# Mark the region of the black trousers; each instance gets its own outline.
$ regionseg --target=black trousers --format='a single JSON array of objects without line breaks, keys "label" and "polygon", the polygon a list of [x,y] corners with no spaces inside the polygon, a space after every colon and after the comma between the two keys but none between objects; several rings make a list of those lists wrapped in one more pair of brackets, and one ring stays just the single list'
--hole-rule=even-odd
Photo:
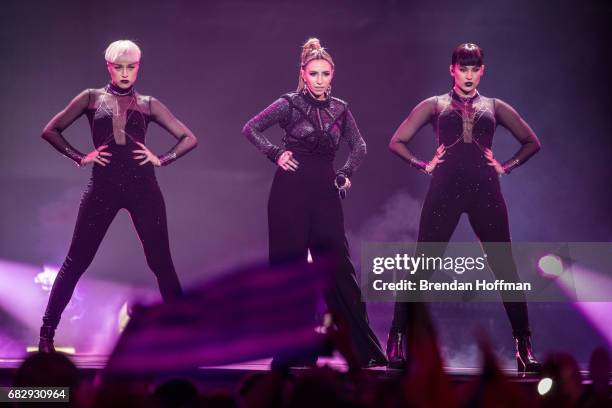
[{"label": "black trousers", "polygon": [[161,192],[154,177],[147,175],[143,177],[138,176],[115,178],[113,182],[104,180],[95,173],[82,197],[72,240],[68,254],[54,282],[43,319],[43,325],[56,328],[63,312],[71,298],[76,285],[79,279],[91,263],[108,228],[119,210],[124,208],[129,212],[143,247],[148,265],[156,276],[163,299],[167,300],[182,296],[182,290],[170,255],[165,205]]},{"label": "black trousers", "polygon": [[362,365],[371,361],[386,362],[385,357],[378,340],[369,325],[365,303],[361,299],[361,292],[356,280],[355,271],[350,259],[348,244],[345,236],[342,206],[333,182],[335,175],[330,158],[297,154],[293,156],[299,161],[299,169],[295,172],[285,171],[279,168],[275,175],[268,203],[269,238],[269,259],[272,266],[294,263],[306,262],[309,249],[314,263],[324,259],[333,263],[330,288],[323,295],[328,308],[334,318],[343,320],[350,331],[353,346]]},{"label": "black trousers", "polygon": [[[422,208],[417,243],[416,253],[434,257],[442,257],[449,241],[463,213],[467,213],[470,224],[482,245],[490,268],[496,277],[507,282],[520,282],[515,263],[512,254],[511,241],[506,204],[502,194],[497,174],[482,161],[477,168],[471,169],[460,165],[454,166],[445,164],[435,172]],[[502,298],[514,335],[529,335],[528,313],[524,293],[518,295],[514,294],[512,301],[506,300],[502,291]],[[395,302],[392,329],[403,331],[408,327],[412,312],[424,306],[408,302]],[[424,271],[418,271],[422,279],[429,278]],[[439,243],[434,245],[422,243]]]}]

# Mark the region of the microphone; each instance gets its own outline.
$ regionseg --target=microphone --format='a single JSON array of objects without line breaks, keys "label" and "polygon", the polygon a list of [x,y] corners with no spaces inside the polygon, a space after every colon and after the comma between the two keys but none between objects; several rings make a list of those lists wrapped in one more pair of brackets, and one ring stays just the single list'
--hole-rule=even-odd
[{"label": "microphone", "polygon": [[343,174],[338,174],[335,179],[334,182],[335,187],[338,189],[339,194],[342,199],[346,198],[347,191],[345,187],[347,179]]}]

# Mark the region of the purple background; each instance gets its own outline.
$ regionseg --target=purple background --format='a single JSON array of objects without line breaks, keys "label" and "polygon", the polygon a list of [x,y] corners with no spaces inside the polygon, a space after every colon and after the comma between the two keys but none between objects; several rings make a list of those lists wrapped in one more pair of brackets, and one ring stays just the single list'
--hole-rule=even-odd
[{"label": "purple background", "polygon": [[[309,36],[317,36],[333,55],[337,67],[333,94],[348,101],[368,145],[368,156],[353,180],[353,188],[344,204],[347,233],[357,262],[361,240],[414,240],[418,218],[428,179],[389,153],[387,143],[394,130],[421,99],[449,91],[448,65],[453,47],[462,42],[475,42],[485,49],[486,73],[480,87],[481,94],[502,99],[514,106],[540,137],[544,149],[527,164],[501,180],[509,210],[512,235],[515,241],[608,241],[612,238],[609,154],[611,150],[609,52],[605,22],[610,20],[611,5],[602,3],[555,2],[554,7],[540,2],[429,2],[275,1],[242,1],[206,2],[168,1],[124,2],[4,2],[0,19],[2,51],[0,177],[2,196],[0,203],[0,259],[42,269],[42,264],[60,266],[68,248],[80,199],[91,169],[79,169],[40,139],[41,128],[82,89],[103,86],[108,79],[102,52],[111,41],[124,38],[136,40],[144,51],[137,90],[160,99],[199,136],[199,148],[157,174],[167,205],[172,252],[180,278],[187,287],[231,268],[267,258],[266,202],[274,167],[240,135],[243,123],[278,97],[296,88],[300,47]],[[508,363],[513,340],[501,305],[477,306],[481,312],[444,304],[433,306],[446,355],[453,364],[474,364],[473,326],[485,327],[499,344],[500,357]],[[85,278],[156,290],[127,212],[117,216]],[[538,351],[567,349],[584,363],[593,347],[605,342],[571,305],[531,305],[533,331]],[[14,312],[0,311],[0,322],[11,342],[31,342],[37,326],[22,321],[38,322],[43,309],[23,310],[31,317],[17,319]],[[87,121],[83,117],[64,134],[81,151],[92,150]],[[391,318],[391,304],[372,304],[369,309],[374,327],[383,341]],[[500,161],[508,158],[519,146],[506,130],[499,128],[493,148]],[[166,152],[174,140],[154,124],[148,132],[148,144],[156,153]],[[432,130],[427,127],[411,145],[425,159],[435,151]],[[465,217],[453,237],[458,241],[475,239]],[[281,133],[277,128],[266,133],[277,143]],[[338,164],[346,158],[345,147],[338,154]]]}]

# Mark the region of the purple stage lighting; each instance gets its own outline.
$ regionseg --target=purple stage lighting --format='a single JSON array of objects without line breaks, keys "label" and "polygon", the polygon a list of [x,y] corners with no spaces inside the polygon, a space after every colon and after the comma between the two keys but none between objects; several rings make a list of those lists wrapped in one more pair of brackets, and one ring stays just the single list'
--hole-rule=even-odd
[{"label": "purple stage lighting", "polygon": [[542,275],[546,277],[552,278],[556,278],[562,275],[565,271],[562,259],[559,256],[551,254],[546,254],[539,259],[538,263],[538,267]]}]

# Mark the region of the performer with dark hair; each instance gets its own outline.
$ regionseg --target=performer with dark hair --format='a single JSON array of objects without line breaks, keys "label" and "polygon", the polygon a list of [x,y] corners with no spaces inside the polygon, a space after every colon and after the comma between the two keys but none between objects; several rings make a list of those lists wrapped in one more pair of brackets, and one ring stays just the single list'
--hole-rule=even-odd
[{"label": "performer with dark hair", "polygon": [[[306,262],[309,249],[315,263],[322,258],[332,259],[335,266],[331,287],[324,296],[333,319],[343,321],[351,332],[353,346],[362,366],[385,365],[386,359],[379,342],[369,326],[365,304],[361,301],[361,297],[345,236],[342,208],[339,195],[344,195],[351,184],[350,179],[366,154],[366,146],[346,102],[329,95],[335,66],[331,56],[316,39],[310,39],[303,46],[297,92],[284,95],[248,122],[243,129],[244,135],[278,167],[270,194],[268,208],[269,240],[269,256],[271,265]],[[284,147],[273,145],[261,132],[278,123],[285,130]],[[351,150],[346,164],[336,172],[333,168],[333,160],[341,140],[348,142]]]},{"label": "performer with dark hair", "polygon": [[[449,72],[453,78],[453,88],[449,93],[429,98],[418,104],[393,135],[389,145],[390,150],[421,171],[432,176],[430,186],[422,208],[416,254],[428,250],[427,256],[442,256],[462,214],[467,213],[471,226],[482,244],[490,267],[498,279],[517,282],[519,278],[512,255],[510,233],[506,205],[500,188],[499,177],[510,172],[524,163],[541,148],[535,133],[510,105],[498,99],[485,97],[479,94],[477,89],[485,68],[483,50],[475,44],[460,44],[453,53]],[[505,308],[511,324],[516,344],[516,356],[519,371],[540,371],[540,366],[532,354],[527,306],[523,292],[518,299],[509,300],[502,294]],[[387,353],[391,367],[403,367],[406,362],[406,329],[411,318],[411,308],[420,308],[422,304],[397,301],[395,305],[394,316],[387,344]],[[438,147],[432,160],[428,162],[420,160],[405,146],[425,124],[432,124],[436,134]],[[507,128],[521,145],[516,154],[502,165],[496,160],[491,149],[494,134],[497,124]],[[423,243],[440,243],[435,245]]]},{"label": "performer with dark hair", "polygon": [[[91,180],[82,198],[70,249],[53,285],[40,332],[39,350],[43,352],[54,352],[53,338],[62,314],[72,295],[78,280],[90,264],[108,228],[118,211],[123,208],[129,212],[144,249],[148,265],[156,276],[163,299],[167,300],[182,296],[182,289],[175,271],[170,252],[164,200],[155,177],[154,167],[167,165],[197,146],[197,139],[189,129],[182,123],[157,99],[137,93],[133,87],[138,72],[141,52],[136,44],[125,39],[109,44],[105,56],[111,80],[108,85],[100,89],[87,89],[74,98],[65,109],[56,115],[45,127],[42,137],[60,152],[81,166],[93,165]],[[95,150],[83,155],[70,145],[61,132],[83,115],[87,115],[90,124]],[[159,157],[152,153],[144,144],[147,127],[150,122],[155,122],[172,134],[178,141],[170,151]]]}]

